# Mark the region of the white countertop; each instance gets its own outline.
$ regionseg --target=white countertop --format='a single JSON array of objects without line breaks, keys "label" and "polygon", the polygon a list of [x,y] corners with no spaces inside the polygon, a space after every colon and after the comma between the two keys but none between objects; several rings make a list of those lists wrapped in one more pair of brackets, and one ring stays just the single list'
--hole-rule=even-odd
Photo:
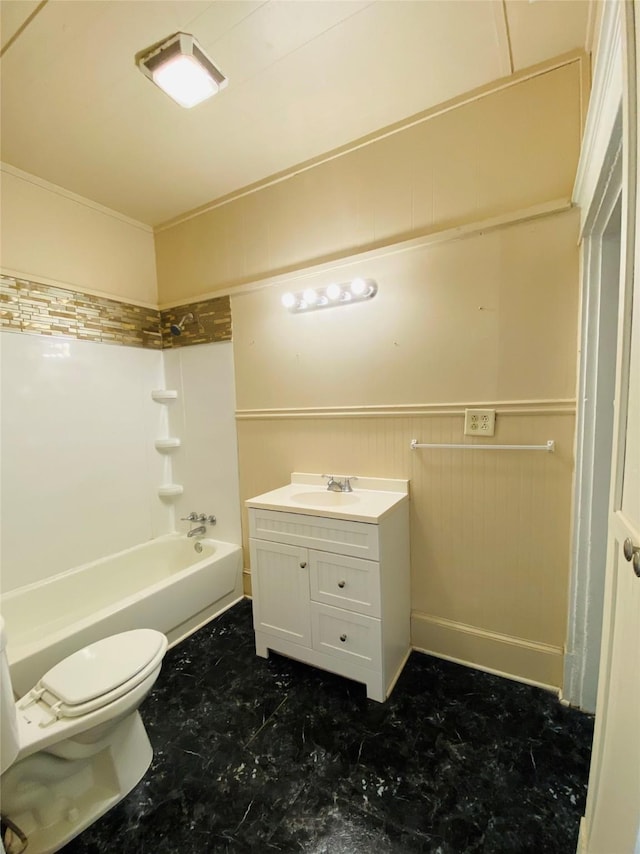
[{"label": "white countertop", "polygon": [[[409,480],[355,477],[352,482],[353,491],[349,493],[328,491],[322,475],[299,473],[292,473],[291,483],[245,501],[247,507],[365,522],[376,524],[399,504],[408,500]],[[344,480],[344,475],[335,474],[335,479]]]}]

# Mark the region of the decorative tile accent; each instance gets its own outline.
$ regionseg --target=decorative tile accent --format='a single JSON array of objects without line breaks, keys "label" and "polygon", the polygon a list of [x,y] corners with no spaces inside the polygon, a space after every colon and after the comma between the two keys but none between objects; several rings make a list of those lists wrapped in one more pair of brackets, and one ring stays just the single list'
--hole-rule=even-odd
[{"label": "decorative tile accent", "polygon": [[[0,327],[9,330],[49,336],[63,336],[84,340],[155,349],[231,340],[231,314],[229,297],[215,298],[164,311],[139,306],[120,301],[26,280],[0,276]],[[177,323],[190,311],[194,316],[194,322],[185,325],[184,333],[178,338],[170,334],[170,326]]]},{"label": "decorative tile accent", "polygon": [[[162,343],[163,349],[193,345],[197,344],[232,340],[231,306],[229,296],[225,296],[187,304],[161,311]],[[179,325],[187,314],[193,314],[193,320],[185,322],[183,330],[179,336],[171,335],[171,325]]]}]

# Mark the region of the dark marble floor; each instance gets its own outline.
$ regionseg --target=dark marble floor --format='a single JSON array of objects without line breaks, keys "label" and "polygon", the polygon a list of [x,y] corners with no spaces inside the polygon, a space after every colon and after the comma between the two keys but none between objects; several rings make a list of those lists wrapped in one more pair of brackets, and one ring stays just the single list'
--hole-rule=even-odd
[{"label": "dark marble floor", "polygon": [[555,697],[544,691],[413,653],[390,700],[381,705],[366,699],[363,686],[272,654],[268,662],[254,655],[250,602],[246,600],[167,654],[161,675],[141,710],[156,755],[148,774],[126,799],[64,849],[65,854],[174,854],[202,854],[206,852],[305,852],[319,854],[403,853],[574,854],[580,817],[583,813],[592,731],[592,718],[561,706]]}]

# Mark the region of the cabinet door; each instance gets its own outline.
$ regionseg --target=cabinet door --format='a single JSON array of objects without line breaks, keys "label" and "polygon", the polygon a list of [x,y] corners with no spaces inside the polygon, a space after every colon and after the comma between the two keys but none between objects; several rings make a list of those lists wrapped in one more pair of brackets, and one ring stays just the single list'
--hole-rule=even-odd
[{"label": "cabinet door", "polygon": [[250,545],[253,598],[253,617],[255,630],[307,647],[311,646],[310,602],[307,549],[251,538]]}]

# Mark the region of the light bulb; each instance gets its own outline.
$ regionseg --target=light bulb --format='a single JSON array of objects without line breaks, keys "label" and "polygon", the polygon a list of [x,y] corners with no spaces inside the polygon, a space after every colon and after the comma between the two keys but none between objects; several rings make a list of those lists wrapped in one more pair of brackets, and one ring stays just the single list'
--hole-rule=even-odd
[{"label": "light bulb", "polygon": [[289,309],[294,307],[296,303],[296,298],[294,294],[290,292],[286,292],[281,298],[281,302],[284,307]]},{"label": "light bulb", "polygon": [[339,299],[342,291],[340,285],[333,283],[326,288],[326,294],[327,298],[331,300],[335,300]]},{"label": "light bulb", "polygon": [[156,84],[183,107],[190,108],[216,93],[220,87],[193,56],[179,55],[160,65],[153,73],[153,79]]},{"label": "light bulb", "polygon": [[367,282],[362,278],[355,278],[351,283],[351,290],[354,295],[358,296],[363,295],[366,291],[368,287]]},{"label": "light bulb", "polygon": [[317,292],[313,289],[309,288],[303,292],[303,296],[304,302],[308,305],[314,305],[318,300],[318,296]]}]

